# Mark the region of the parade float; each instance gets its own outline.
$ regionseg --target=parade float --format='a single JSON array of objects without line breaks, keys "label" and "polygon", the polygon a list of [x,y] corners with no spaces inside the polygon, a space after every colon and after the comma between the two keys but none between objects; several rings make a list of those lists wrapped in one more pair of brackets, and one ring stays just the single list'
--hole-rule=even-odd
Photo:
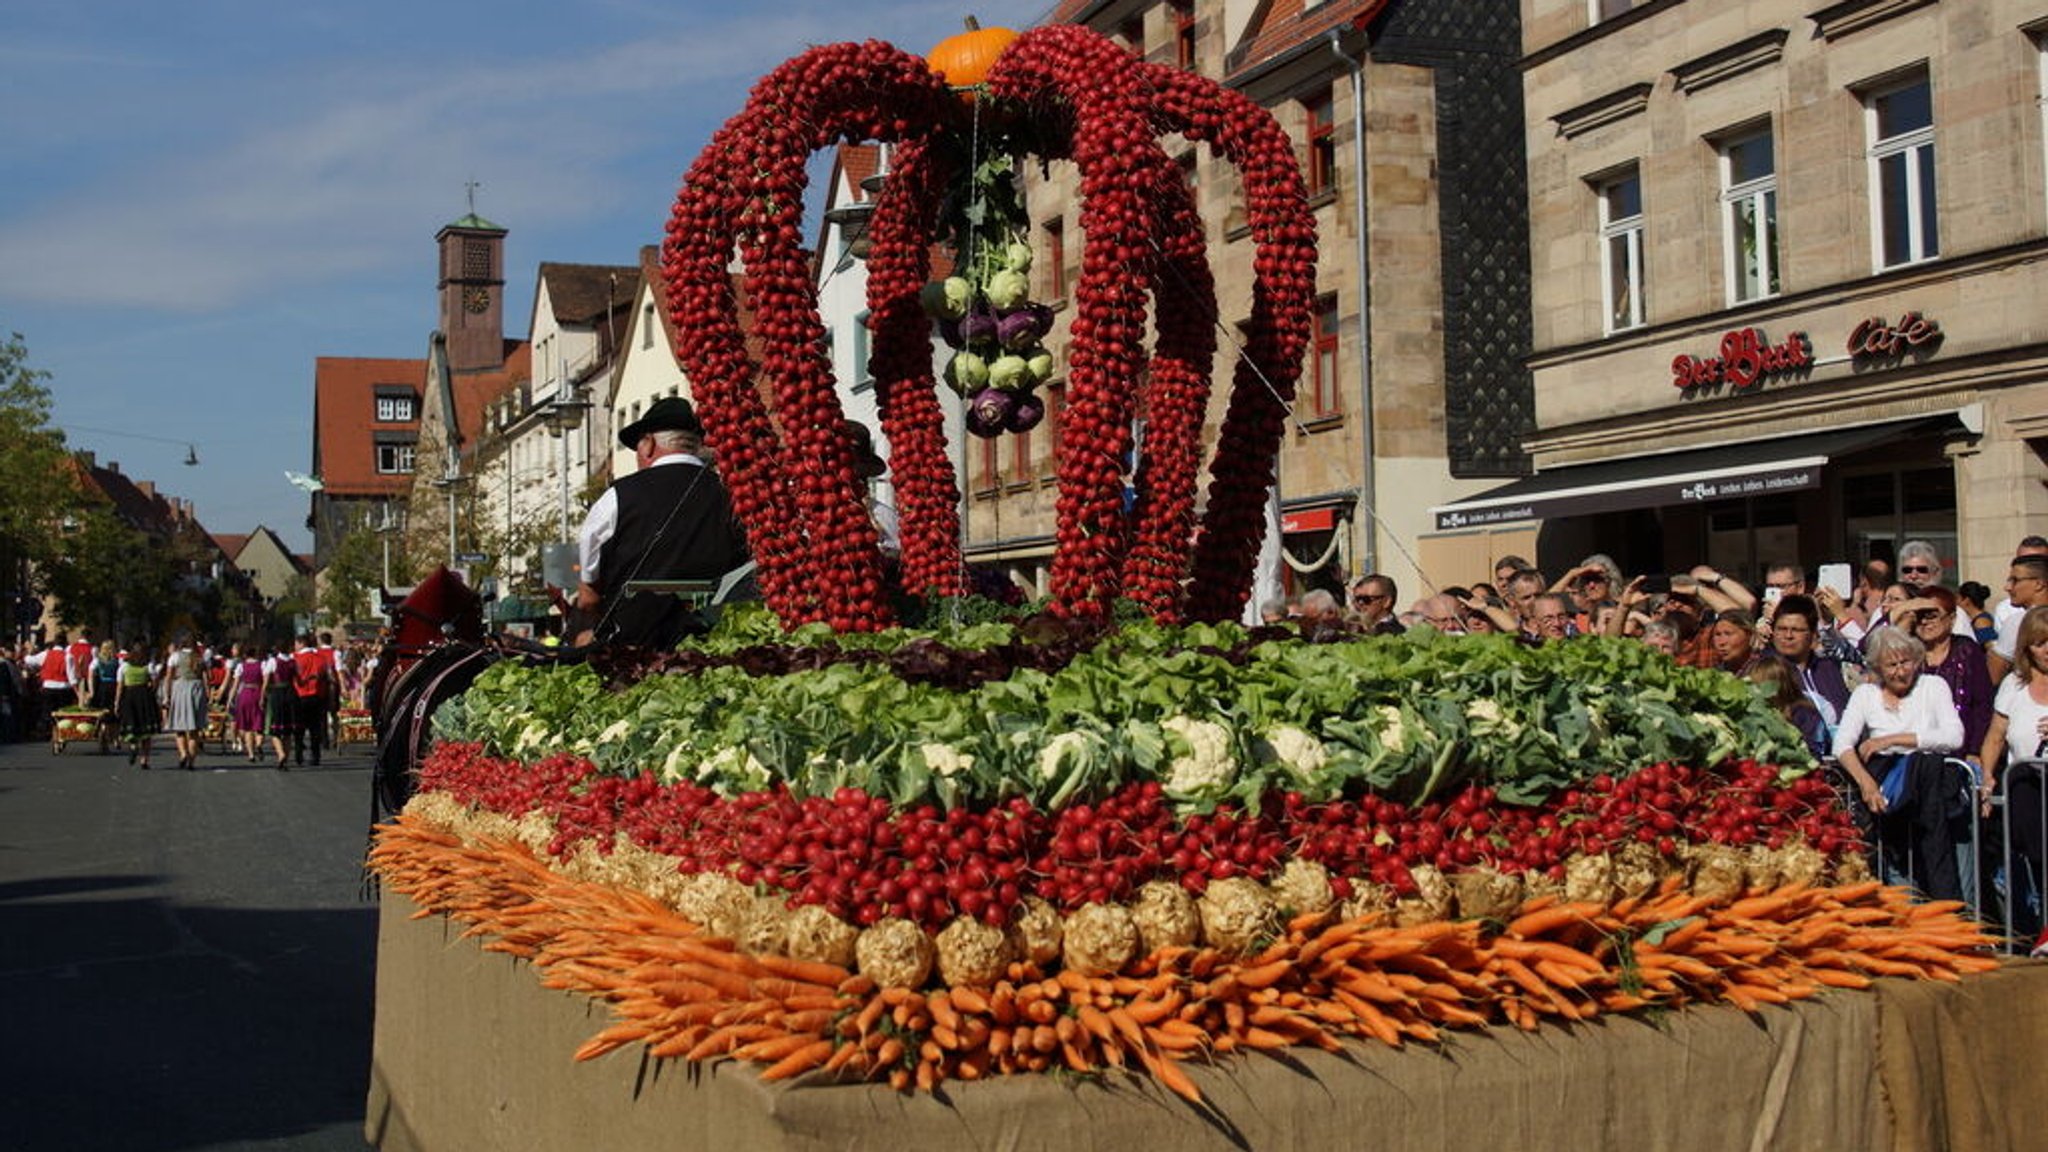
[{"label": "parade float", "polygon": [[[976,28],[920,58],[876,42],[815,47],[765,77],[687,173],[663,249],[668,298],[701,415],[753,547],[764,604],[671,653],[596,652],[579,661],[508,658],[464,672],[467,690],[440,703],[402,815],[378,827],[370,861],[385,896],[368,1135],[380,1148],[1269,1147],[1993,1147],[2043,1106],[2009,1087],[2027,1049],[2048,1040],[2048,1004],[2030,964],[2002,966],[1975,922],[1868,877],[1858,830],[1791,728],[1740,681],[1607,639],[1532,648],[1505,637],[1304,640],[1289,630],[1238,627],[1311,312],[1316,241],[1290,142],[1263,108],[1196,75],[1144,62],[1084,28],[1051,25],[1022,35]],[[1065,351],[1052,597],[1033,615],[966,620],[957,504],[937,388],[961,392],[975,436],[1034,425],[1049,317],[1029,299],[1011,170],[1035,159],[1074,165],[1086,240]],[[834,141],[893,144],[868,256],[874,375],[902,524],[899,600],[863,503],[829,372],[801,230],[805,159]],[[1240,172],[1257,274],[1216,449],[1201,442],[1218,319],[1200,221],[1161,137],[1194,140]],[[952,242],[958,280],[932,280],[930,251]],[[1125,503],[1133,414],[1147,427]],[[905,603],[951,606],[905,627]],[[952,351],[935,376],[934,332]]]}]

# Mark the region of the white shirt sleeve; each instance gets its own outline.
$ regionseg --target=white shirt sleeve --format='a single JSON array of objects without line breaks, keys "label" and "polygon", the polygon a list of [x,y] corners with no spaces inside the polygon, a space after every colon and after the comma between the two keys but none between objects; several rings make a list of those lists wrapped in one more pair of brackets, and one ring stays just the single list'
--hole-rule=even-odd
[{"label": "white shirt sleeve", "polygon": [[1857,687],[1851,694],[1835,734],[1833,753],[1838,758],[1844,753],[1853,749],[1862,740],[1870,722],[1870,713],[1874,707],[1878,707],[1881,699],[1880,691],[1876,685],[1866,684]]},{"label": "white shirt sleeve", "polygon": [[1990,645],[1990,650],[2009,663],[2014,659],[2019,625],[2026,612],[2022,609],[2019,613],[1998,617],[1998,633]]},{"label": "white shirt sleeve", "polygon": [[1949,685],[1944,679],[1931,673],[1922,673],[1909,697],[1907,711],[1913,720],[1912,729],[1918,738],[1918,748],[1923,751],[1949,753],[1960,749],[1964,736],[1964,728]]},{"label": "white shirt sleeve", "polygon": [[600,583],[599,558],[603,545],[616,533],[618,506],[615,490],[608,487],[591,506],[580,531],[578,555],[581,581],[596,586]]}]

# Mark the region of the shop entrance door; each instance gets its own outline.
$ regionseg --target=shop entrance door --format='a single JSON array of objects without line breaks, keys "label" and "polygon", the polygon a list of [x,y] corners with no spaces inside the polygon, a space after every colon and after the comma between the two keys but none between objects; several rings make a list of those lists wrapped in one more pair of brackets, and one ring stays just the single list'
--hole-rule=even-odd
[{"label": "shop entrance door", "polygon": [[1943,581],[1951,586],[1964,577],[1957,574],[1958,538],[1956,523],[1956,495],[1953,467],[1945,461],[1941,464],[1858,471],[1845,474],[1841,481],[1841,501],[1846,559],[1859,566],[1870,559],[1881,559],[1894,566],[1898,547],[1908,540],[1925,540],[1934,546],[1944,567]]}]

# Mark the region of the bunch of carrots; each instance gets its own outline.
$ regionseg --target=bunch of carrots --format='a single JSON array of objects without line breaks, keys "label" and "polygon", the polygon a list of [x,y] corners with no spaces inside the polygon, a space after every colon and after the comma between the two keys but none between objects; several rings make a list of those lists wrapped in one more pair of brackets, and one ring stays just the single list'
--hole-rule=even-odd
[{"label": "bunch of carrots", "polygon": [[1231,956],[1210,948],[1161,949],[1112,977],[1014,964],[992,987],[888,988],[838,966],[739,952],[643,893],[563,878],[518,844],[481,840],[473,845],[403,816],[380,829],[369,863],[387,884],[419,905],[415,917],[448,914],[491,949],[531,960],[547,985],[607,999],[617,1020],[576,1051],[579,1061],[639,1043],[657,1058],[750,1060],[772,1081],[815,1071],[929,1090],[946,1080],[1052,1070],[1142,1069],[1163,1086],[1197,1103],[1201,1093],[1181,1065],[1234,1052],[1308,1046],[1338,1051],[1345,1039],[1433,1043],[1443,1030],[1509,1024],[1523,1029],[1655,1006],[1726,1001],[1749,1012],[1890,976],[1951,980],[1996,967],[1991,939],[1952,902],[1919,903],[1875,881],[1834,887],[1795,886],[1731,901],[1692,896],[1674,875],[1653,893],[1608,904],[1532,898],[1507,922],[1469,920],[1393,926],[1379,919],[1302,915],[1256,956]]}]

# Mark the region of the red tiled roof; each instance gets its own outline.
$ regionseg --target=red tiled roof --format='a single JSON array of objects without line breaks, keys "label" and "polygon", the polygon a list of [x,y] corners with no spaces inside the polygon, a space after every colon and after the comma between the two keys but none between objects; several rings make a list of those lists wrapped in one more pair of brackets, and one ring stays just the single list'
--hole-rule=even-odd
[{"label": "red tiled roof", "polygon": [[1099,0],[1059,0],[1053,11],[1046,19],[1045,23],[1052,24],[1072,22],[1080,13],[1099,2]]},{"label": "red tiled roof", "polygon": [[249,533],[217,533],[210,534],[217,548],[232,561],[238,558],[240,553],[252,537]]},{"label": "red tiled roof", "polygon": [[175,532],[180,521],[189,518],[181,502],[169,499],[157,492],[153,481],[133,481],[114,466],[100,466],[86,457],[76,458],[83,482],[101,493],[108,500],[115,515],[125,524],[158,540],[168,540]]},{"label": "red tiled roof", "polygon": [[[1304,0],[1266,0],[1239,46],[1226,60],[1226,71],[1231,77],[1335,28],[1347,25],[1363,27],[1379,16],[1390,0],[1328,0],[1307,8]],[[1069,23],[1102,6],[1102,0],[1059,0],[1046,23]]]},{"label": "red tiled roof", "polygon": [[515,388],[531,380],[531,345],[529,341],[507,340],[503,366],[495,370],[453,373],[450,381],[455,402],[455,415],[460,443],[473,446],[482,427],[486,408]]},{"label": "red tiled roof", "polygon": [[[424,399],[425,361],[421,359],[383,359],[348,357],[318,357],[315,370],[314,469],[329,496],[404,496],[412,487],[409,474],[380,474],[376,467],[374,433],[383,431],[419,433],[419,405]],[[415,397],[413,421],[376,423],[376,390],[378,385],[403,386]]]},{"label": "red tiled roof", "polygon": [[838,147],[835,159],[835,177],[842,172],[852,190],[852,199],[857,202],[864,202],[870,197],[862,182],[880,171],[881,147],[875,144],[849,144]]},{"label": "red tiled roof", "polygon": [[1330,0],[1305,11],[1302,0],[1270,0],[1254,32],[1250,32],[1240,48],[1230,54],[1226,64],[1228,74],[1234,76],[1305,42],[1322,36],[1332,29],[1344,26],[1363,27],[1379,16],[1390,0]]}]

